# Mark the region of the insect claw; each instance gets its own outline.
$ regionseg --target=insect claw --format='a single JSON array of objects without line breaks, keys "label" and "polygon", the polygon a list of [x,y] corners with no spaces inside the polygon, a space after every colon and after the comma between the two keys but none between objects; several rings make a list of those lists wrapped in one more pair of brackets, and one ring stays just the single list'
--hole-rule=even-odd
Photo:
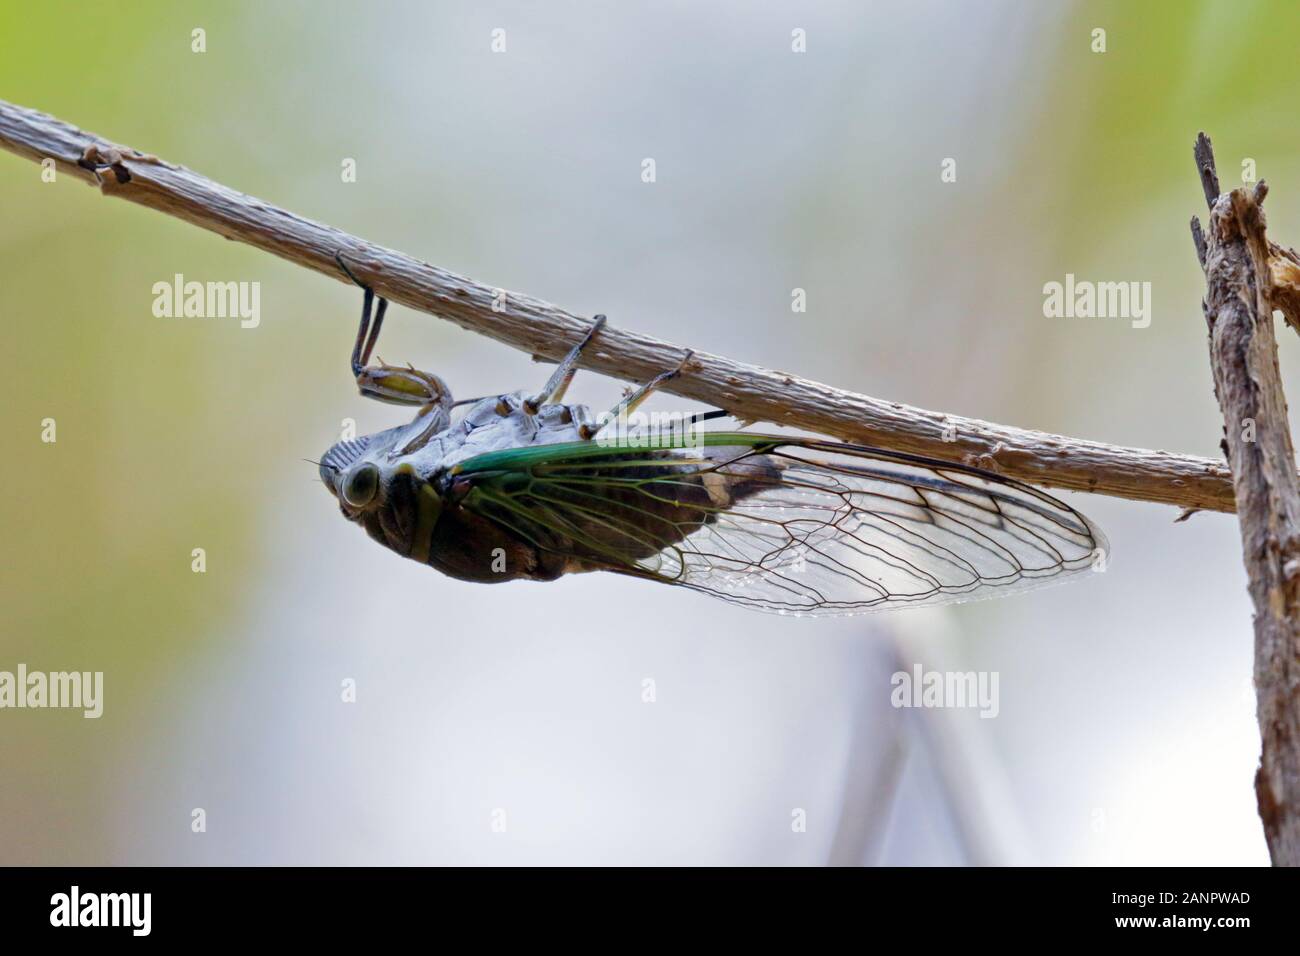
[{"label": "insect claw", "polygon": [[365,289],[369,288],[356,277],[349,268],[343,258],[341,251],[336,250],[334,257],[335,262],[339,265],[340,269],[360,288]]}]

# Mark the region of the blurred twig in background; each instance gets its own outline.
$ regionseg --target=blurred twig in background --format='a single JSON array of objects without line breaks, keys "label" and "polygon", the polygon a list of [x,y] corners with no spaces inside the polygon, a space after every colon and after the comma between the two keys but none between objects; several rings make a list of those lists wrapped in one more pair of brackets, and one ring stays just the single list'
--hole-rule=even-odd
[{"label": "blurred twig in background", "polygon": [[1201,132],[1193,150],[1210,210],[1208,232],[1203,234],[1198,219],[1192,219],[1193,240],[1208,283],[1203,312],[1208,323],[1214,388],[1226,422],[1224,447],[1231,465],[1250,593],[1255,607],[1255,680],[1262,753],[1256,777],[1257,802],[1274,865],[1300,866],[1300,492],[1273,327],[1273,310],[1281,310],[1290,326],[1299,329],[1296,254],[1267,241],[1262,204],[1268,189],[1264,182],[1221,195],[1210,139]]},{"label": "blurred twig in background", "polygon": [[[134,201],[349,283],[336,264],[335,253],[343,253],[360,278],[390,300],[427,312],[545,359],[557,360],[582,337],[590,322],[543,301],[476,282],[281,209],[228,188],[190,170],[112,143],[45,114],[0,101],[0,147],[98,185],[103,193]],[[1188,510],[1232,511],[1235,507],[1230,473],[1223,463],[1203,458],[1099,443],[934,412],[849,392],[790,375],[696,351],[682,374],[664,386],[663,390],[723,408],[741,421],[760,421],[818,432],[845,440],[974,465],[1040,485],[1181,506]],[[581,359],[581,367],[628,380],[644,381],[681,363],[684,348],[608,325]]]}]

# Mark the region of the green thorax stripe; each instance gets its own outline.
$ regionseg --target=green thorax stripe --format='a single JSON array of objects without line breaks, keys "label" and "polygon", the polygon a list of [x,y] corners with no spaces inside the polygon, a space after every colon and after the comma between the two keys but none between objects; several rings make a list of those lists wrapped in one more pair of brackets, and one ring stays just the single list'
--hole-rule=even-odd
[{"label": "green thorax stripe", "polygon": [[459,475],[498,470],[513,470],[544,462],[561,461],[623,454],[628,455],[658,451],[689,450],[699,447],[755,447],[780,445],[786,440],[773,436],[746,433],[712,432],[699,434],[691,441],[664,441],[658,444],[652,435],[644,447],[626,447],[614,443],[603,444],[598,440],[560,443],[530,446],[486,453],[469,459],[454,467],[451,473]]}]

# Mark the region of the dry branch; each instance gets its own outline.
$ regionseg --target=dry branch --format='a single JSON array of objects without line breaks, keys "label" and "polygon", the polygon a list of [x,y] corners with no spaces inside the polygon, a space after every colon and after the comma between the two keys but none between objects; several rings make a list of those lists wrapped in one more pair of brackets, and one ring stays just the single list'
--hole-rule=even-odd
[{"label": "dry branch", "polygon": [[[1208,323],[1214,386],[1225,419],[1225,446],[1232,469],[1249,588],[1255,609],[1255,679],[1262,754],[1256,777],[1257,802],[1272,860],[1277,865],[1300,866],[1300,489],[1277,356],[1272,314],[1275,308],[1283,311],[1295,327],[1292,293],[1273,264],[1282,251],[1267,240],[1262,205],[1268,189],[1261,180],[1251,192],[1241,188],[1220,196],[1210,140],[1201,133],[1194,154],[1211,211],[1206,235],[1194,219],[1193,238],[1206,275],[1205,317]],[[1295,261],[1289,249],[1284,261]]]},{"label": "dry branch", "polygon": [[[394,302],[429,313],[542,358],[556,360],[579,339],[590,321],[531,297],[509,292],[504,312],[491,308],[500,291],[291,213],[221,185],[187,169],[110,142],[41,113],[0,101],[0,147],[38,162],[51,158],[59,171],[98,185],[104,194],[133,201],[258,248],[346,283],[333,258],[341,250],[358,276]],[[1175,505],[1192,510],[1233,511],[1235,501],[1227,465],[1210,459],[1103,444],[933,412],[837,389],[794,376],[697,351],[684,374],[667,385],[666,391],[721,407],[744,421],[769,422],[822,433],[846,440],[980,466],[1040,485]],[[627,380],[644,380],[679,363],[684,348],[608,325],[580,363],[585,368]]]}]

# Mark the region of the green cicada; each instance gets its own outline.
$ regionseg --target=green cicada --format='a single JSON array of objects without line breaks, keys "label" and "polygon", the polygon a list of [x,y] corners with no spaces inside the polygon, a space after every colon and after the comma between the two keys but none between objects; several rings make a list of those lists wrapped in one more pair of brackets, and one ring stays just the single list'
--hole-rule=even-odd
[{"label": "green cicada", "polygon": [[319,463],[321,479],[340,504],[343,515],[389,549],[459,579],[478,582],[549,581],[569,573],[604,570],[691,589],[759,610],[793,614],[849,614],[890,607],[933,605],[1025,590],[1092,567],[1107,545],[1100,530],[1072,507],[1030,486],[979,469],[875,448],[819,440],[734,432],[699,432],[692,426],[648,442],[602,437],[605,422],[625,417],[658,386],[681,370],[664,373],[631,394],[609,415],[595,422],[586,407],[562,403],[583,348],[605,323],[601,315],[537,394],[519,392],[456,403],[440,377],[411,368],[369,363],[388,303],[381,298],[371,323],[374,293],[363,285],[366,294],[351,366],[362,395],[419,408],[413,423],[331,446]]}]

